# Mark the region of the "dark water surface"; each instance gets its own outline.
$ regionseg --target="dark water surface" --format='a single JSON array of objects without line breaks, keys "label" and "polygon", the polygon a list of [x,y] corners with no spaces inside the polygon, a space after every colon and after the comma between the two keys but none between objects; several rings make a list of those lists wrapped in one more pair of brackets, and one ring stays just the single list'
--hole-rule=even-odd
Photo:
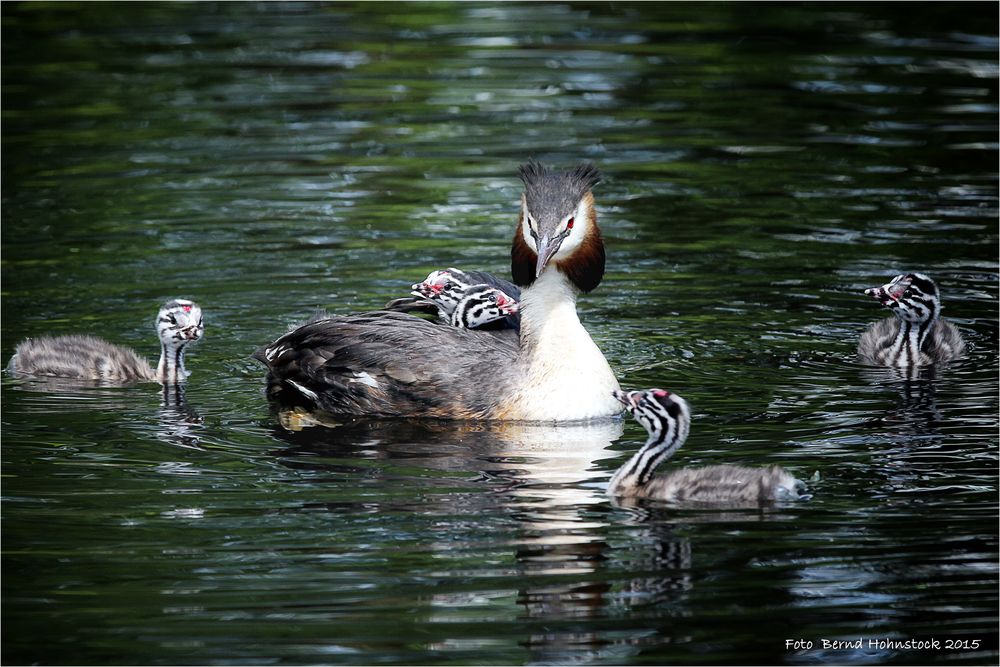
[{"label": "dark water surface", "polygon": [[[997,284],[997,3],[791,4],[29,4],[3,6],[2,352],[4,363],[22,337],[44,333],[93,333],[155,355],[152,316],[167,296],[193,297],[206,309],[206,337],[193,352],[185,405],[164,402],[156,386],[61,389],[3,379],[3,659],[4,663],[407,663],[997,663]],[[344,313],[377,307],[432,269],[453,265],[503,272],[520,195],[515,166],[530,155],[560,166],[593,159],[607,174],[595,194],[610,256],[605,283],[579,303],[584,321],[626,387],[664,386],[687,396],[696,412],[692,435],[675,464],[779,463],[812,483],[811,502],[759,511],[614,506],[602,494],[608,477],[645,435],[634,422],[593,428],[388,422],[287,431],[271,416],[262,393],[263,372],[248,355],[318,306]],[[884,314],[860,292],[904,270],[924,270],[940,282],[947,311],[971,346],[967,359],[912,380],[857,365],[851,356],[862,328]],[[940,648],[914,651],[866,641],[914,639],[940,641]],[[861,648],[822,649],[822,640],[864,640]],[[795,639],[814,642],[810,650],[785,649]]]}]

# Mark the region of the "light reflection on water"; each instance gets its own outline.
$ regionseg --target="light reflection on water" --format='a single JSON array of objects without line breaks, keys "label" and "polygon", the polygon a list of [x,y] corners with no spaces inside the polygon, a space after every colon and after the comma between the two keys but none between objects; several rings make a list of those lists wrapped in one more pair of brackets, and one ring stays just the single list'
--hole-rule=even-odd
[{"label": "light reflection on water", "polygon": [[[24,5],[4,11],[3,352],[39,333],[92,333],[149,353],[149,309],[169,296],[184,294],[205,305],[206,339],[191,353],[185,396],[164,394],[154,385],[80,388],[3,380],[5,662],[761,663],[996,662],[997,319],[996,28],[993,5],[964,6],[574,5],[527,5],[407,5],[405,13],[368,5]],[[504,272],[520,192],[514,167],[530,155],[560,165],[594,159],[607,175],[595,194],[610,259],[604,284],[579,302],[582,318],[627,387],[668,387],[691,400],[696,421],[674,465],[779,463],[810,483],[811,502],[756,510],[624,506],[604,498],[606,479],[641,443],[645,433],[631,421],[584,428],[376,422],[288,430],[268,411],[253,350],[321,306],[337,313],[378,307],[432,269],[454,265]],[[938,371],[906,375],[853,362],[856,336],[883,312],[860,291],[912,268],[936,276],[950,317],[969,341],[968,357]],[[787,651],[785,638],[981,638],[983,648],[948,651]]]}]

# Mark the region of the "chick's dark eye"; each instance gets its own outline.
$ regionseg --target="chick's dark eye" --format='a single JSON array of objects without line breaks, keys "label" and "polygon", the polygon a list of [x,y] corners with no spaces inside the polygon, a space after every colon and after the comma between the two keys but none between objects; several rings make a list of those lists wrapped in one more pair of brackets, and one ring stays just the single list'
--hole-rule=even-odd
[{"label": "chick's dark eye", "polygon": [[167,316],[170,323],[170,324],[175,325],[177,324],[176,316],[172,314],[170,314]]}]

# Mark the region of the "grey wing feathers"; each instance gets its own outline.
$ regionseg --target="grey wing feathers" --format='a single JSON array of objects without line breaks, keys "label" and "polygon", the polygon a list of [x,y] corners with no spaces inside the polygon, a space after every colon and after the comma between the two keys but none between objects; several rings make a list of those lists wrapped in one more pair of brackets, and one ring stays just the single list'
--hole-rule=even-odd
[{"label": "grey wing feathers", "polygon": [[517,353],[517,337],[512,331],[482,332],[438,325],[430,321],[403,313],[379,311],[336,317],[303,326],[259,350],[254,356],[269,366],[269,395],[278,402],[304,404],[337,415],[400,417],[409,416],[474,419],[488,417],[496,405],[504,370],[511,367]]},{"label": "grey wing feathers", "polygon": [[[858,344],[858,355],[861,362],[872,365],[885,365],[888,361],[888,355],[894,340],[899,333],[899,320],[894,315],[874,323],[863,332]],[[923,363],[938,363],[950,361],[963,355],[965,351],[965,343],[958,328],[950,322],[942,319],[936,322],[924,342],[921,350],[924,356]]]},{"label": "grey wing feathers", "polygon": [[719,465],[699,468],[686,468],[675,470],[654,478],[647,486],[647,492],[651,497],[674,502],[756,504],[766,503],[775,500],[807,499],[805,484],[777,466],[754,468],[742,466]]},{"label": "grey wing feathers", "polygon": [[859,341],[858,350],[858,356],[861,362],[873,365],[882,365],[886,363],[886,354],[899,330],[899,320],[894,315],[873,323],[864,331]]},{"label": "grey wing feathers", "polygon": [[422,313],[436,316],[439,315],[440,310],[435,303],[427,299],[411,296],[396,299],[388,302],[383,309],[391,311],[410,313]]},{"label": "grey wing feathers", "polygon": [[958,358],[965,353],[965,343],[958,328],[953,324],[945,320],[939,320],[929,334],[924,346],[925,353],[935,362],[943,362]]},{"label": "grey wing feathers", "polygon": [[294,330],[302,326],[330,318],[330,314],[323,308],[317,308],[309,318],[296,324],[293,324],[288,327],[289,332]]},{"label": "grey wing feathers", "polygon": [[130,349],[112,344],[93,336],[69,335],[56,337],[42,337],[26,340],[19,344],[7,368],[10,373],[22,377],[57,377],[120,382],[155,380],[155,373],[146,360]]}]

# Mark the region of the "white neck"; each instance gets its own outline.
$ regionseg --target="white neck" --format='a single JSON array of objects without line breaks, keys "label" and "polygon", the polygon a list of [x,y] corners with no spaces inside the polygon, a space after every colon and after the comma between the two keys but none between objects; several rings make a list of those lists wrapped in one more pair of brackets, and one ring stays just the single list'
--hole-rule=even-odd
[{"label": "white neck", "polygon": [[521,292],[521,347],[518,363],[519,378],[511,404],[512,418],[532,420],[580,420],[610,417],[621,413],[622,406],[612,395],[612,391],[621,388],[603,355],[579,320],[576,310],[577,289],[555,266],[549,266],[531,286]]},{"label": "white neck", "polygon": [[161,343],[161,353],[157,369],[156,378],[159,382],[166,383],[177,383],[184,382],[189,374],[184,367],[184,344],[173,346]]}]

